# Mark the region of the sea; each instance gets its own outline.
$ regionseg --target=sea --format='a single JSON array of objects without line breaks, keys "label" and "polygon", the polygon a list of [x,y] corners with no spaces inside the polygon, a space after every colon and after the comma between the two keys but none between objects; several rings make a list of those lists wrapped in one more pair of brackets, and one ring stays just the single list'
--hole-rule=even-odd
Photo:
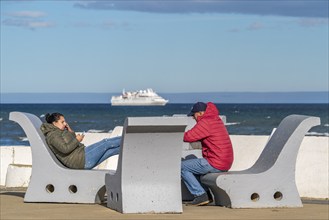
[{"label": "sea", "polygon": [[[175,114],[187,114],[190,110],[193,104],[168,104],[164,106],[112,106],[109,104],[0,104],[0,146],[12,146],[21,145],[28,146],[29,142],[22,128],[16,123],[9,120],[9,113],[13,111],[27,112],[37,115],[43,121],[46,113],[60,112],[64,115],[66,120],[70,125],[72,129],[78,132],[87,132],[98,133],[111,132],[117,126],[122,126],[126,117],[155,116],[171,116]],[[311,136],[329,136],[329,104],[216,104],[220,112],[220,115],[225,115],[227,119],[227,125],[228,132],[232,135],[269,135],[274,128],[276,128],[283,118],[292,114],[298,114],[321,117],[321,125],[311,129],[307,134]]]}]

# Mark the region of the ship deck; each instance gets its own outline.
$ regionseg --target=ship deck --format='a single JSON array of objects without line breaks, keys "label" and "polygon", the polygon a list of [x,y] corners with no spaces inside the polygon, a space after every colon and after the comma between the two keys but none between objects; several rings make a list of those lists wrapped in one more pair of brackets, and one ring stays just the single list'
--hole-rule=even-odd
[{"label": "ship deck", "polygon": [[211,205],[199,207],[183,206],[183,214],[121,214],[106,207],[106,204],[70,204],[48,203],[24,203],[23,200],[26,188],[4,188],[2,187],[0,191],[1,213],[0,219],[329,219],[329,209],[328,200],[303,199],[303,208],[278,208],[256,209],[232,209]]}]

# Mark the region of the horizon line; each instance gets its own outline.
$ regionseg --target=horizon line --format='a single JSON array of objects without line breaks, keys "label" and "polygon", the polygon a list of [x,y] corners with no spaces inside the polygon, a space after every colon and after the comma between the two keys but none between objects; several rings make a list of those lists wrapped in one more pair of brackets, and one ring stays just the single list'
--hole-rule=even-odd
[{"label": "horizon line", "polygon": [[[168,94],[173,94],[192,93],[319,93],[328,92],[329,94],[329,88],[328,90],[314,91],[215,91],[197,92],[199,91],[193,92],[161,92],[159,93]],[[1,92],[1,94],[64,94],[68,93],[73,94],[86,94],[84,93],[91,94],[110,93],[119,93],[117,92]],[[136,90],[131,90],[134,91]]]},{"label": "horizon line", "polygon": [[[200,101],[206,102],[221,103],[286,103],[329,103],[329,93],[326,91],[314,91],[312,92],[195,92],[173,93],[159,93],[160,95],[169,100],[169,103],[194,103]],[[50,93],[1,93],[0,98],[0,103],[14,103],[18,104],[27,103],[59,103],[64,104],[81,103],[99,103],[97,104],[106,103],[111,103],[111,96],[117,95],[119,93],[54,93],[48,92]]]}]

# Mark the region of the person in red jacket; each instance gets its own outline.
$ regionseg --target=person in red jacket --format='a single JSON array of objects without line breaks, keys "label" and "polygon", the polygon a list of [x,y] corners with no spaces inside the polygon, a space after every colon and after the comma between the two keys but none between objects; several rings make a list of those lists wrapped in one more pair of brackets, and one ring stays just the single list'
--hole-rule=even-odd
[{"label": "person in red jacket", "polygon": [[194,197],[193,201],[189,202],[188,205],[194,205],[199,206],[208,204],[212,199],[209,190],[206,186],[202,185],[199,176],[209,173],[225,172],[229,170],[233,162],[233,150],[231,141],[229,135],[223,122],[219,116],[219,112],[217,108],[213,103],[209,102],[207,104],[202,102],[197,102],[192,108],[188,116],[193,116],[197,123],[193,128],[185,132],[184,137],[184,142],[195,142],[200,141],[202,146],[202,154],[203,158],[196,158],[184,160],[182,161],[181,174],[183,180],[189,191]]}]

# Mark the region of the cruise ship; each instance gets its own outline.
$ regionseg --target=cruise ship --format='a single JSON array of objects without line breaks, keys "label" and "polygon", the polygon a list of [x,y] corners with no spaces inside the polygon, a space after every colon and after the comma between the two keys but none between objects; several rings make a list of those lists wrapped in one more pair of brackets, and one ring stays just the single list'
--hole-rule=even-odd
[{"label": "cruise ship", "polygon": [[169,100],[166,100],[160,96],[150,88],[149,88],[145,90],[140,90],[132,92],[123,90],[122,94],[119,96],[112,96],[111,101],[111,105],[114,106],[146,106],[155,105],[162,106],[166,105]]}]

